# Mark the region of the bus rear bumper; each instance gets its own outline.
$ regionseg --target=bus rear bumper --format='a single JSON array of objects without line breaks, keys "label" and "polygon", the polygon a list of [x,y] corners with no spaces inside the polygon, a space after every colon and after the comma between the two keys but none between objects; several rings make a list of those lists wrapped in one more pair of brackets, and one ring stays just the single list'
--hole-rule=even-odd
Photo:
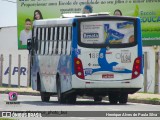
[{"label": "bus rear bumper", "polygon": [[70,92],[75,93],[77,94],[75,95],[77,95],[84,96],[82,95],[91,96],[106,96],[111,93],[123,93],[132,94],[136,92],[142,88],[88,88],[86,89],[73,89],[68,92],[72,93]]},{"label": "bus rear bumper", "polygon": [[75,75],[73,75],[72,78],[72,89],[79,89],[83,88],[81,89],[86,88],[90,89],[93,88],[101,88],[105,89],[103,88],[110,89],[108,88],[112,89],[127,88],[135,88],[139,89],[143,87],[143,75],[141,75],[138,77],[134,79],[128,80],[114,80],[110,81],[104,80],[96,80],[98,81],[92,80],[86,80],[80,79]]}]

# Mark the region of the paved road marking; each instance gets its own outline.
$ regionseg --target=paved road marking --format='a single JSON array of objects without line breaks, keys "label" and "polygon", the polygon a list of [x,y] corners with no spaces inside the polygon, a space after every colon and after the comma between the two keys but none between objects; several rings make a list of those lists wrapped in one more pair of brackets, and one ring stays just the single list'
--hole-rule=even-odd
[{"label": "paved road marking", "polygon": [[111,109],[109,110],[113,111],[111,110],[116,111],[120,111],[121,109],[109,108],[107,109]]},{"label": "paved road marking", "polygon": [[81,118],[83,117],[77,119],[83,120],[87,118]]},{"label": "paved road marking", "polygon": [[89,120],[96,120],[94,119],[86,119]]},{"label": "paved road marking", "polygon": [[157,107],[157,105],[148,104],[138,103],[130,103],[136,105],[148,106],[152,106]]},{"label": "paved road marking", "polygon": [[71,117],[69,118],[75,119],[77,117]]}]

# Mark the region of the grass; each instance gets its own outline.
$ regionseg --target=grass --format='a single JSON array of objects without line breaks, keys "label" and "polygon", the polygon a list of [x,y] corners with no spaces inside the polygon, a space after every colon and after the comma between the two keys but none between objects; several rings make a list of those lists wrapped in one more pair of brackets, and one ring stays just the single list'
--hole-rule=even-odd
[{"label": "grass", "polygon": [[155,102],[160,102],[160,99],[158,98],[147,98],[147,100]]},{"label": "grass", "polygon": [[[156,93],[148,92],[136,92],[138,93],[149,94],[154,94]],[[158,93],[157,92],[157,94],[158,94]]]},{"label": "grass", "polygon": [[17,120],[17,119],[5,118],[0,118],[0,120]]},{"label": "grass", "polygon": [[136,98],[132,98],[128,100],[131,102],[140,103],[151,104],[156,105],[160,105],[160,99],[158,98],[148,98],[144,99],[140,98],[142,99]]},{"label": "grass", "polygon": [[[12,87],[6,86],[0,86],[0,88],[19,88],[18,86],[16,87],[14,87],[10,86]],[[25,87],[21,86],[20,88],[30,88],[32,87]]]}]

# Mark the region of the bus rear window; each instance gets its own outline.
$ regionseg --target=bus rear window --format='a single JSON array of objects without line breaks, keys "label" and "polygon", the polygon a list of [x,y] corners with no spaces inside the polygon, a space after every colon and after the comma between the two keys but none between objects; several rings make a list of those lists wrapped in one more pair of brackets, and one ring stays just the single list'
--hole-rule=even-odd
[{"label": "bus rear window", "polygon": [[86,22],[81,22],[80,28],[81,34],[81,43],[88,44],[118,44],[129,43],[133,43],[135,41],[134,26],[134,22],[132,21],[86,21],[88,22],[84,21]]}]

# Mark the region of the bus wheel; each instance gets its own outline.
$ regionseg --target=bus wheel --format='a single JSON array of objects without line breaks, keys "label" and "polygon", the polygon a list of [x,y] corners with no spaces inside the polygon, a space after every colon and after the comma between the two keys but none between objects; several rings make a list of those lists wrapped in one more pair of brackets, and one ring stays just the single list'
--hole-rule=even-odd
[{"label": "bus wheel", "polygon": [[69,104],[75,104],[76,102],[76,97],[78,97],[74,94],[69,94],[66,98],[66,102]]},{"label": "bus wheel", "polygon": [[101,102],[102,101],[102,97],[100,96],[94,96],[94,101],[97,102]]},{"label": "bus wheel", "polygon": [[119,96],[118,94],[114,93],[110,93],[109,96],[109,100],[110,104],[117,104]]},{"label": "bus wheel", "polygon": [[56,86],[57,84],[57,95],[58,101],[60,104],[65,103],[65,98],[61,91],[61,85],[60,78],[58,76],[57,82]]},{"label": "bus wheel", "polygon": [[46,92],[40,92],[42,102],[49,102],[50,98],[50,94]]},{"label": "bus wheel", "polygon": [[128,94],[126,93],[121,93],[119,97],[119,103],[122,104],[126,104],[128,100]]}]

